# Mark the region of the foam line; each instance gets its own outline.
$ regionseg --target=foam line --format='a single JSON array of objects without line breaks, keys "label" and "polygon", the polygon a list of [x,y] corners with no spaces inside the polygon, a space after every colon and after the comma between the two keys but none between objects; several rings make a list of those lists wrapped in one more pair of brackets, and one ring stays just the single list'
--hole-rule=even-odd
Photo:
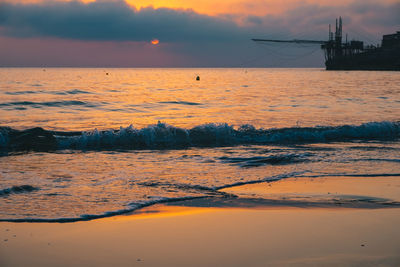
[{"label": "foam line", "polygon": [[60,149],[95,150],[126,149],[182,149],[190,147],[212,147],[231,146],[245,144],[273,144],[277,145],[315,143],[342,142],[382,140],[396,140],[400,138],[400,122],[371,122],[358,125],[299,127],[272,129],[257,129],[251,125],[245,125],[235,128],[226,123],[218,124],[213,123],[201,125],[188,129],[180,128],[160,122],[138,130],[132,126],[122,127],[118,130],[106,130],[102,131],[95,129],[91,131],[77,132],[70,132],[48,131],[38,127],[22,131],[15,130],[8,127],[0,127],[0,150],[23,151],[27,150],[42,151],[48,151]]}]

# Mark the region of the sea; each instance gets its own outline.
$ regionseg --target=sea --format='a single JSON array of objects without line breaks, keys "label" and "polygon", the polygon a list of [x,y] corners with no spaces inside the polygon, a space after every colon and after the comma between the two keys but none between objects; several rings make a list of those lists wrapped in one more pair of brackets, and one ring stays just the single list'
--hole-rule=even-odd
[{"label": "sea", "polygon": [[[375,177],[400,177],[400,72],[378,71],[327,71],[323,69],[203,68],[198,69],[150,68],[0,68],[0,220],[19,222],[70,222],[100,218],[130,213],[155,204],[201,199],[221,199],[242,197],[224,193],[223,189],[258,183],[273,183],[287,179],[309,177],[316,181],[328,177],[368,178]],[[377,205],[400,205],[392,199],[359,198],[332,194],[332,198],[324,198],[325,202],[365,201]],[[316,196],[298,194],[290,200],[312,202]],[[274,199],[274,204],[285,203],[293,195],[287,194]],[[268,194],[251,196],[268,199]]]}]

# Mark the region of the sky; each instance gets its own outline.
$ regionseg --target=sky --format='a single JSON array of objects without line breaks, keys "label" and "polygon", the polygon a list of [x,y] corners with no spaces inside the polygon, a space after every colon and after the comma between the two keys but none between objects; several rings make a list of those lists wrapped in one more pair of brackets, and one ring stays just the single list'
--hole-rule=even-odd
[{"label": "sky", "polygon": [[264,44],[252,42],[251,38],[326,40],[328,35],[328,24],[334,24],[337,17],[343,16],[344,32],[352,39],[358,39],[370,44],[379,44],[383,34],[389,34],[400,30],[400,1],[396,0],[318,0],[131,0],[0,0],[0,67],[322,67],[324,62],[323,53],[318,45]]}]

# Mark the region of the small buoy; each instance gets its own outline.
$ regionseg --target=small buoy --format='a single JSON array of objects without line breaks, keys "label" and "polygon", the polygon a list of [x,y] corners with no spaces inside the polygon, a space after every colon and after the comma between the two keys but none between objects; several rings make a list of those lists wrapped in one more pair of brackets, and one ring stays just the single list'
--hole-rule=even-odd
[{"label": "small buoy", "polygon": [[200,80],[200,76],[197,76],[196,79],[198,82]]}]

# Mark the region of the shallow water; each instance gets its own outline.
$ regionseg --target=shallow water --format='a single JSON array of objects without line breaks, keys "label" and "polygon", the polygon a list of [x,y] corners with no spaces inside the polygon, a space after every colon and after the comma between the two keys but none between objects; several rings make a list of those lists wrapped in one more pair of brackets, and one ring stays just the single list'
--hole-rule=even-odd
[{"label": "shallow water", "polygon": [[[319,69],[51,69],[17,69],[0,69],[0,208],[0,220],[77,220],[113,215],[161,202],[198,197],[228,197],[221,189],[242,184],[264,181],[275,181],[293,177],[317,177],[340,176],[351,177],[400,176],[400,72],[350,72],[326,71]],[[22,131],[34,127],[42,127],[44,131],[29,133]],[[194,80],[198,74],[201,81]]]}]

